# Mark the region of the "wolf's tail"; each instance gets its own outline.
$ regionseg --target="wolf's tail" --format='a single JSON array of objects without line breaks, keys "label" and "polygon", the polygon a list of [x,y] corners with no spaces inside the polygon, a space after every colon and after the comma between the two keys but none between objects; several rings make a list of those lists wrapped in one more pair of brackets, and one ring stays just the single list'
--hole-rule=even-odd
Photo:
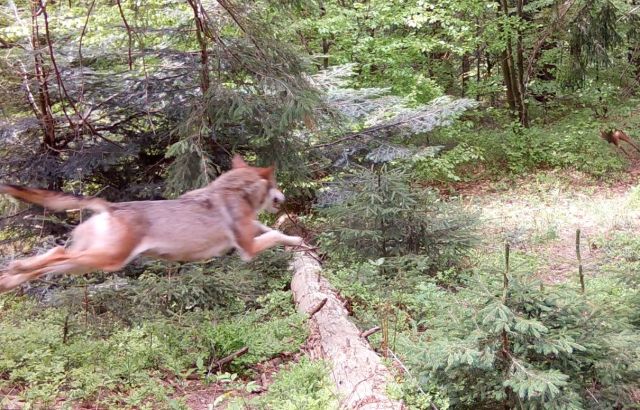
[{"label": "wolf's tail", "polygon": [[13,197],[26,202],[35,204],[51,210],[60,211],[76,209],[89,209],[98,212],[108,211],[111,203],[100,198],[78,196],[59,192],[18,186],[5,184],[0,184],[0,194],[7,194]]}]

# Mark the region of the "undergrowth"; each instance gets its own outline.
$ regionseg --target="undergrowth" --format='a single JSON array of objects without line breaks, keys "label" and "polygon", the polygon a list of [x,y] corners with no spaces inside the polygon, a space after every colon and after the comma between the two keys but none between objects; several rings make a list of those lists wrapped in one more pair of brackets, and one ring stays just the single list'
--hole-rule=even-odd
[{"label": "undergrowth", "polygon": [[236,399],[228,405],[227,410],[262,409],[296,410],[300,409],[311,410],[324,410],[338,408],[338,398],[334,392],[335,388],[329,378],[328,364],[321,361],[311,361],[304,356],[299,362],[295,363],[280,371],[264,396],[252,400]]},{"label": "undergrowth", "polygon": [[[635,131],[640,123],[632,111],[637,108],[638,100],[631,100],[622,105],[612,108],[608,118],[596,118],[589,108],[576,108],[561,110],[549,121],[545,118],[533,123],[530,128],[524,128],[501,117],[502,113],[496,109],[468,113],[465,120],[456,121],[452,126],[436,130],[432,135],[417,138],[414,142],[420,145],[427,143],[431,145],[443,144],[447,149],[436,158],[422,158],[415,161],[414,171],[417,178],[425,181],[452,182],[478,177],[495,177],[520,175],[538,169],[574,169],[599,179],[606,179],[621,173],[628,166],[628,158],[619,150],[600,138],[600,129],[621,128],[637,141],[640,136]],[[625,146],[626,152],[633,152],[633,148]]]},{"label": "undergrowth", "polygon": [[[71,287],[66,291],[53,289],[43,303],[26,296],[0,295],[0,345],[3,353],[0,357],[0,390],[5,396],[0,406],[8,405],[8,399],[18,400],[27,408],[46,408],[55,404],[69,406],[85,403],[108,408],[186,408],[173,386],[195,376],[205,382],[215,381],[218,360],[244,347],[249,347],[248,353],[233,360],[225,369],[240,375],[249,375],[252,365],[276,356],[282,352],[295,352],[306,338],[305,318],[295,312],[290,292],[276,289],[284,284],[281,255],[270,254],[255,264],[264,270],[252,270],[251,266],[242,270],[219,272],[207,265],[192,265],[170,276],[160,274],[157,265],[150,265],[139,278],[128,278],[128,282],[119,288],[105,286]],[[223,299],[215,288],[220,273],[238,281],[237,285],[257,282],[251,278],[263,277],[257,281],[263,284],[249,294],[227,292]]]},{"label": "undergrowth", "polygon": [[402,384],[389,386],[392,395],[403,398],[412,409],[430,409],[434,405],[440,409],[511,408],[575,409],[582,408],[635,408],[640,377],[639,279],[637,266],[640,241],[628,235],[621,235],[607,245],[609,262],[602,266],[602,272],[586,278],[586,293],[582,295],[577,279],[560,285],[544,284],[538,280],[530,255],[512,252],[506,286],[504,254],[474,253],[475,266],[448,285],[438,276],[426,277],[418,271],[406,272],[395,281],[364,272],[375,268],[372,260],[366,265],[335,265],[329,272],[333,282],[344,295],[362,329],[381,324],[382,332],[369,338],[382,352],[394,352],[410,372]]},{"label": "undergrowth", "polygon": [[319,238],[329,258],[324,272],[340,292],[361,330],[380,325],[381,331],[368,338],[380,353],[397,365],[396,355],[407,372],[401,385],[390,385],[390,393],[403,399],[413,409],[465,409],[488,408],[561,409],[632,408],[637,405],[640,374],[640,341],[638,283],[640,241],[629,235],[603,239],[597,246],[608,252],[608,262],[600,265],[598,272],[586,278],[586,291],[582,292],[577,279],[556,285],[541,283],[539,270],[546,266],[535,254],[507,251],[511,262],[505,262],[505,253],[470,249],[474,232],[473,216],[451,203],[414,191],[403,172],[381,168],[371,181],[363,178],[342,201],[321,209],[322,221],[329,226]]}]

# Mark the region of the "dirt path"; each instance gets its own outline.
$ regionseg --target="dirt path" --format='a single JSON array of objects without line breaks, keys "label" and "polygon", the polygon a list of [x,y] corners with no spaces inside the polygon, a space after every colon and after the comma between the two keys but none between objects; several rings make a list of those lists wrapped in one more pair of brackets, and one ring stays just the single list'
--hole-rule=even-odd
[{"label": "dirt path", "polygon": [[569,272],[575,272],[577,264],[575,246],[576,230],[581,229],[581,252],[586,273],[594,272],[601,260],[601,247],[612,234],[623,232],[640,232],[640,190],[636,186],[640,172],[640,160],[635,160],[631,165],[628,175],[623,181],[612,183],[599,182],[579,174],[562,171],[538,173],[513,182],[503,182],[480,184],[461,188],[459,193],[465,206],[480,213],[482,222],[483,246],[489,249],[497,249],[507,240],[513,248],[536,257],[539,263],[538,275],[548,282],[559,282],[564,280]]}]

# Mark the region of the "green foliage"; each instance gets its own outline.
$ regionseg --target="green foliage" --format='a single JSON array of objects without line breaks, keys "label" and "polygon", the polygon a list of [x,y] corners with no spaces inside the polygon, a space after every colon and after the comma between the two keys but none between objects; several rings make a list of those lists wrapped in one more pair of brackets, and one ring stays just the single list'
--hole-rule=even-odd
[{"label": "green foliage", "polygon": [[[0,174],[17,182],[60,188],[73,179],[75,193],[100,193],[110,199],[155,198],[163,194],[175,196],[188,189],[200,187],[228,168],[231,153],[238,152],[257,157],[260,165],[277,163],[282,181],[294,188],[306,183],[307,170],[302,156],[294,153],[304,150],[305,142],[292,136],[307,122],[312,123],[319,96],[308,80],[306,63],[294,48],[276,38],[268,11],[276,10],[283,21],[291,10],[279,1],[203,3],[199,0],[169,3],[152,0],[143,2],[121,1],[116,6],[111,2],[99,1],[88,3],[46,2],[40,9],[27,2],[12,2],[1,5],[0,44],[12,52],[0,59],[2,101],[12,101],[1,107],[3,115],[12,115],[11,121],[0,124]],[[295,193],[309,196],[308,190],[298,189]],[[53,130],[45,127],[50,122],[56,122]],[[8,98],[17,93],[21,98]]]},{"label": "green foliage", "polygon": [[[116,319],[126,324],[141,324],[148,319],[154,319],[159,316],[172,317],[190,312],[220,310],[236,312],[262,305],[258,300],[272,289],[280,288],[286,284],[287,278],[281,274],[287,270],[291,254],[273,250],[264,253],[250,263],[244,263],[234,256],[216,258],[206,263],[167,264],[161,261],[148,261],[142,266],[134,263],[126,269],[125,277],[107,281],[104,275],[94,274],[87,278],[92,305],[96,311],[108,312],[111,319]],[[53,303],[77,309],[82,309],[85,297],[85,288],[76,286],[79,279],[67,276],[59,279],[59,284],[72,284],[67,288],[54,290],[50,298]]]},{"label": "green foliage", "polygon": [[470,146],[465,143],[460,143],[450,150],[436,157],[419,157],[414,160],[413,171],[419,179],[428,181],[449,182],[460,181],[462,178],[460,169],[466,165],[473,165],[484,159],[481,150],[475,146]]},{"label": "green foliage", "polygon": [[572,59],[568,83],[574,83],[584,80],[587,68],[591,64],[598,68],[610,65],[612,61],[612,52],[623,40],[621,35],[617,28],[618,23],[621,18],[619,14],[619,9],[611,0],[592,0],[584,1],[572,22],[569,40],[569,48]]},{"label": "green foliage", "polygon": [[[102,310],[100,314],[89,312],[78,306],[44,307],[29,299],[4,296],[0,299],[2,309],[0,343],[4,347],[0,361],[0,388],[12,388],[25,401],[37,406],[45,406],[58,400],[72,403],[82,400],[113,408],[149,406],[153,408],[174,408],[180,404],[172,399],[173,388],[161,382],[166,376],[182,379],[195,372],[204,379],[219,369],[212,363],[245,346],[249,348],[248,353],[235,359],[229,367],[233,370],[244,373],[249,366],[275,356],[284,351],[295,352],[305,338],[304,317],[294,312],[290,292],[277,292],[257,301],[262,307],[257,310],[233,314],[220,309],[216,311],[196,309],[191,311],[180,311],[169,317],[158,314],[152,318],[149,310],[144,317],[131,317],[129,322],[136,323],[129,326],[118,324],[109,318],[112,312]],[[87,308],[106,308],[94,305],[91,297]]]},{"label": "green foliage", "polygon": [[[504,175],[506,170],[511,175],[519,175],[537,169],[545,168],[574,169],[599,178],[607,177],[623,170],[627,164],[624,154],[601,139],[599,133],[599,128],[605,128],[602,123],[593,119],[593,114],[588,110],[575,110],[568,113],[562,120],[550,125],[535,124],[527,129],[514,122],[508,127],[478,130],[474,121],[458,121],[445,130],[437,132],[432,139],[437,143],[452,143],[464,144],[456,156],[462,159],[472,158],[473,169],[485,169],[488,175]],[[429,159],[427,163],[441,167],[449,171],[456,162],[456,158],[449,159],[446,154],[440,157]],[[418,176],[430,176],[440,168],[427,168],[424,172],[418,167]],[[465,175],[452,170],[449,177],[454,179]],[[627,110],[623,107],[615,109],[621,113]]]},{"label": "green foliage", "polygon": [[[336,188],[343,197],[336,204],[320,209],[321,215],[328,219],[330,228],[325,232],[322,241],[325,247],[339,255],[357,260],[383,258],[381,264],[397,263],[399,271],[405,263],[429,271],[454,265],[462,257],[473,242],[473,218],[450,205],[444,203],[431,191],[414,187],[409,182],[407,173],[400,168],[392,169],[382,167],[374,172],[364,171],[344,178]],[[403,258],[412,254],[418,258]]]},{"label": "green foliage", "polygon": [[[587,284],[587,296],[581,296],[576,285],[542,286],[527,270],[511,273],[506,292],[501,273],[481,271],[470,278],[466,286],[453,293],[427,283],[420,286],[411,306],[418,330],[399,338],[398,349],[426,391],[435,389],[448,397],[453,408],[495,407],[501,405],[513,407],[556,409],[563,408],[609,408],[622,403],[631,404],[634,385],[640,375],[639,329],[633,325],[619,305],[629,303],[627,299],[613,296],[608,289],[615,281],[608,278],[606,288]],[[518,257],[512,256],[512,266],[519,266]]]},{"label": "green foliage", "polygon": [[238,400],[229,404],[228,409],[271,409],[294,410],[300,409],[319,410],[338,408],[338,399],[333,391],[334,387],[332,382],[329,378],[328,369],[326,363],[319,361],[312,362],[304,356],[300,361],[280,371],[264,397],[248,402]]},{"label": "green foliage", "polygon": [[451,408],[447,397],[436,390],[435,388],[431,391],[424,391],[417,381],[413,379],[408,379],[401,383],[389,383],[387,387],[387,392],[390,397],[402,400],[409,409],[414,410],[433,410],[434,406],[440,410],[447,410]]}]

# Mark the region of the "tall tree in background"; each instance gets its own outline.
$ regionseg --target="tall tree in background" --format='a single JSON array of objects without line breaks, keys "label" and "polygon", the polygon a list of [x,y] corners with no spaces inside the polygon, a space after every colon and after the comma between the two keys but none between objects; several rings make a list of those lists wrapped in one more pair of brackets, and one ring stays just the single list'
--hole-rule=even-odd
[{"label": "tall tree in background", "polygon": [[[321,67],[346,63],[355,63],[359,75],[353,84],[361,87],[388,86],[394,91],[422,103],[445,93],[461,96],[475,95],[478,100],[505,106],[523,126],[527,126],[533,117],[531,111],[537,103],[548,101],[567,87],[596,87],[595,83],[625,83],[624,66],[637,73],[632,60],[637,54],[637,21],[639,13],[635,0],[575,0],[553,1],[499,0],[490,2],[473,0],[455,2],[440,0],[399,2],[365,1],[352,2],[324,0],[322,10],[306,9],[298,14],[302,17],[291,29],[292,35],[309,54],[322,59]],[[610,70],[610,75],[599,75],[603,70]]]}]

